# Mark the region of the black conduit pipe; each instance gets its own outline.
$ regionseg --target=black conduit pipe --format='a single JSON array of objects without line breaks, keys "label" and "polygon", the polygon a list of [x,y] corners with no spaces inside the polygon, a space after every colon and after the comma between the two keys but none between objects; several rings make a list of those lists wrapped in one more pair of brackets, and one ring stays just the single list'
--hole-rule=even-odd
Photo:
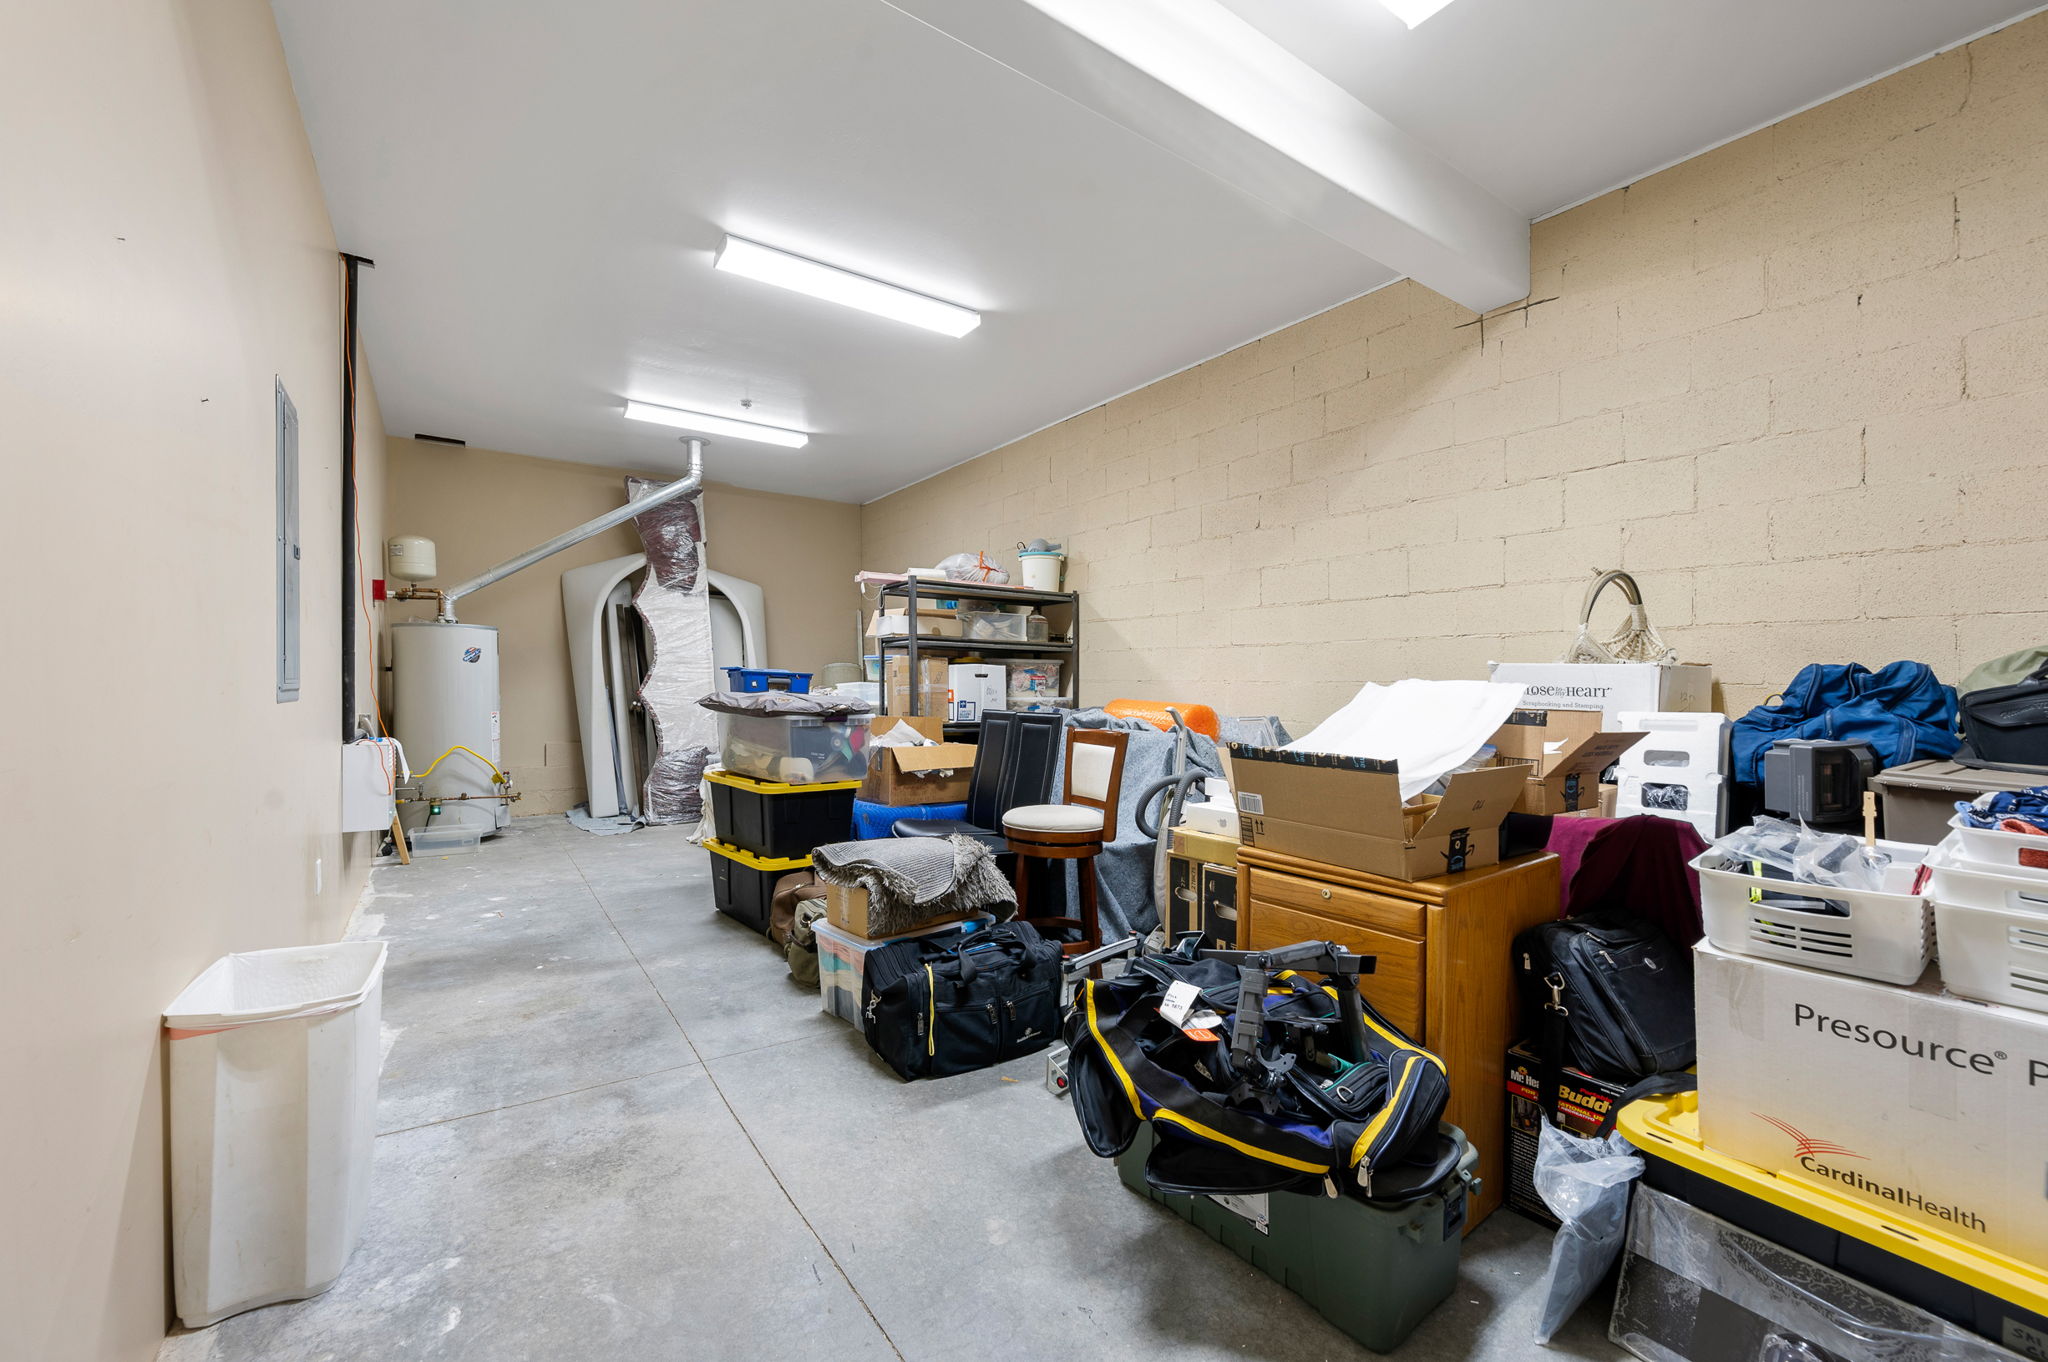
[{"label": "black conduit pipe", "polygon": [[347,743],[358,737],[356,698],[356,646],[358,589],[356,465],[355,456],[355,367],[358,339],[357,314],[358,265],[375,266],[373,260],[342,251],[345,266],[341,412],[341,509],[340,513],[341,669],[342,742]]}]

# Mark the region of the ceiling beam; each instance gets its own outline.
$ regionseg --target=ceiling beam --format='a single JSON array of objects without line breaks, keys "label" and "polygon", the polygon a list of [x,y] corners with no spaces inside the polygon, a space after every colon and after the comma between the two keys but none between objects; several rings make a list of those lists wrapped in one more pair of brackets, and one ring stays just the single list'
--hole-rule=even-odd
[{"label": "ceiling beam", "polygon": [[1525,298],[1529,288],[1529,227],[1526,219],[1216,0],[884,0],[965,45],[1078,103],[1331,238],[1477,312]]}]

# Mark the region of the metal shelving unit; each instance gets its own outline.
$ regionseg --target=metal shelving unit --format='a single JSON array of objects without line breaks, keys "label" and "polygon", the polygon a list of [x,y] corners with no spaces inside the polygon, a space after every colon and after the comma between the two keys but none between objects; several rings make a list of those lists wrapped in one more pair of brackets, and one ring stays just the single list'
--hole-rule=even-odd
[{"label": "metal shelving unit", "polygon": [[[966,583],[948,578],[912,578],[883,585],[877,595],[884,608],[891,599],[904,600],[910,634],[874,639],[884,660],[883,713],[888,713],[887,658],[893,653],[904,653],[910,675],[910,715],[922,714],[921,692],[917,683],[920,654],[935,653],[1058,659],[1064,663],[1063,688],[1078,706],[1080,690],[1080,617],[1078,593],[1039,591],[1013,587]],[[918,602],[924,599],[961,599],[998,605],[1062,605],[1070,608],[1069,637],[1065,641],[1040,643],[936,637],[920,633]]]}]

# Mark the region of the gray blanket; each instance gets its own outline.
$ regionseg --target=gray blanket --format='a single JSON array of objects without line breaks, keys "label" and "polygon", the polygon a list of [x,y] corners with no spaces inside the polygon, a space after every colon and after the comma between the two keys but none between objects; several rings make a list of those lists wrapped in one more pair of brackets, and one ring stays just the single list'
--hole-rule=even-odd
[{"label": "gray blanket", "polygon": [[865,888],[869,894],[870,935],[885,936],[909,931],[936,917],[984,911],[1003,921],[1015,914],[1015,892],[998,870],[989,849],[971,838],[957,836],[949,838],[894,838],[827,844],[812,851],[812,865],[820,880],[833,885]]}]

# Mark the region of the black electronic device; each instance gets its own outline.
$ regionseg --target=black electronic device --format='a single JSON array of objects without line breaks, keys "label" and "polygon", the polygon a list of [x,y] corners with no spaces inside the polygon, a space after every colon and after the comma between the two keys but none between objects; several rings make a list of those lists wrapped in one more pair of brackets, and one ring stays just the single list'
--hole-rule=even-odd
[{"label": "black electronic device", "polygon": [[1877,751],[1869,742],[1825,739],[1782,739],[1764,752],[1763,806],[1767,810],[1818,828],[1850,828],[1861,824],[1864,791],[1880,767]]}]

